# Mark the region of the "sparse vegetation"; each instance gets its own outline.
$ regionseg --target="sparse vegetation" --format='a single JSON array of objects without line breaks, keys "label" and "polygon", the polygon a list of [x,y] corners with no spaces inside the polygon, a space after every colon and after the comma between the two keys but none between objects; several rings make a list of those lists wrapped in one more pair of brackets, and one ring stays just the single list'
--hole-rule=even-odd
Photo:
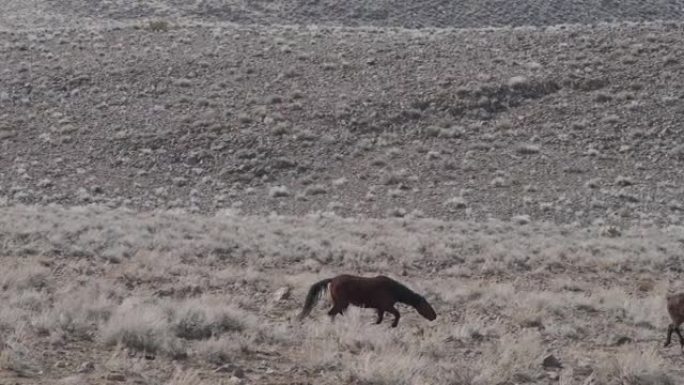
[{"label": "sparse vegetation", "polygon": [[[5,239],[4,254],[31,249],[34,253],[3,268],[3,308],[0,312],[0,331],[5,342],[19,334],[23,345],[8,345],[0,356],[0,364],[12,373],[36,377],[42,368],[55,366],[51,358],[31,355],[29,362],[17,359],[43,340],[68,347],[75,343],[111,352],[123,349],[161,363],[174,359],[188,363],[202,378],[222,375],[250,379],[259,374],[261,362],[286,374],[291,367],[326,371],[331,384],[348,380],[411,384],[419,381],[447,385],[454,376],[473,384],[551,378],[558,359],[564,368],[583,368],[587,356],[595,357],[589,372],[575,371],[576,382],[594,378],[619,378],[640,383],[674,383],[670,359],[652,345],[661,345],[668,321],[663,302],[669,285],[662,283],[664,269],[674,260],[669,250],[681,250],[682,231],[679,227],[619,229],[562,227],[535,221],[521,214],[508,222],[450,222],[418,218],[403,207],[387,214],[401,219],[346,219],[324,214],[307,217],[252,217],[232,215],[210,217],[170,212],[145,214],[93,206],[75,209],[14,207],[2,209],[0,228]],[[367,274],[382,273],[402,278],[427,295],[439,313],[437,324],[427,326],[407,312],[399,329],[371,327],[375,314],[355,308],[331,324],[325,315],[326,301],[302,325],[291,320],[301,310],[303,294],[317,277],[359,268]],[[97,256],[103,245],[126,243],[131,257],[112,265]],[[69,267],[63,275],[50,278],[49,269],[30,268],[47,257]],[[609,289],[601,288],[600,282],[617,277],[640,278],[639,295],[631,279],[619,280]],[[94,358],[96,369],[103,365],[97,357],[86,357],[73,352],[74,368]],[[625,350],[615,356],[603,347],[617,343]],[[249,358],[277,350],[280,359]],[[498,283],[477,278],[481,273],[496,274]],[[177,382],[182,374],[170,372],[162,378]],[[644,350],[648,358],[637,363],[635,350]],[[534,277],[545,277],[543,286],[530,285]],[[111,377],[128,376],[132,369],[111,373]],[[340,264],[334,270],[322,268],[322,262]],[[87,285],[81,290],[77,281],[87,274]],[[446,205],[462,208],[459,197]],[[581,274],[587,270],[600,271],[595,277]],[[632,273],[621,272],[622,266],[632,266]],[[289,380],[307,375],[287,374]],[[545,341],[554,341],[551,354]]]},{"label": "sparse vegetation", "polygon": [[154,32],[168,32],[170,28],[170,26],[168,22],[164,20],[152,20],[154,21],[149,21],[147,25],[147,29]]}]

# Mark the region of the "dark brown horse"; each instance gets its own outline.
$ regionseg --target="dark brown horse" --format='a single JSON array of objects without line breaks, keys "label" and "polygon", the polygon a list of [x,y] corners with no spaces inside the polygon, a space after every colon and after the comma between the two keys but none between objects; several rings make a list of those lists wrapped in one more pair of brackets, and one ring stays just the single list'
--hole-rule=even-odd
[{"label": "dark brown horse", "polygon": [[667,339],[664,345],[665,347],[670,346],[672,334],[676,333],[679,338],[681,348],[684,350],[684,338],[681,333],[680,326],[684,321],[684,293],[675,294],[667,296],[667,309],[672,321],[668,327]]},{"label": "dark brown horse", "polygon": [[300,321],[308,315],[320,296],[321,292],[328,290],[333,302],[333,308],[327,313],[333,319],[338,314],[342,314],[350,304],[360,307],[376,309],[377,315],[376,325],[381,323],[385,312],[391,313],[394,317],[391,327],[397,327],[400,317],[400,312],[393,306],[398,302],[414,307],[423,317],[431,321],[436,319],[436,314],[434,310],[424,297],[414,292],[400,283],[386,276],[364,277],[349,275],[339,275],[333,278],[322,280],[313,284],[308,292],[303,309],[299,316]]}]

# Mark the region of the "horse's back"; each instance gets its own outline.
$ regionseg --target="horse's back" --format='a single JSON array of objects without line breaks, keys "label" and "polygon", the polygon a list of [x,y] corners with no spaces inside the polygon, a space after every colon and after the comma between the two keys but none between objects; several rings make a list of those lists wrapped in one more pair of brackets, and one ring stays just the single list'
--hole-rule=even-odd
[{"label": "horse's back", "polygon": [[331,283],[331,293],[334,297],[343,298],[356,305],[366,305],[370,306],[377,305],[378,302],[385,302],[391,295],[394,280],[386,276],[366,277],[344,274],[335,277]]}]

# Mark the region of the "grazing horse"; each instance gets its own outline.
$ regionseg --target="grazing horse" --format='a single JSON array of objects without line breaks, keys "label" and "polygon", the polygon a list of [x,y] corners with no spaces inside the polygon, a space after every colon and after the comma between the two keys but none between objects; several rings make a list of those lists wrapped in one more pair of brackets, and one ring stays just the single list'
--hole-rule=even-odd
[{"label": "grazing horse", "polygon": [[436,314],[434,310],[424,297],[414,292],[402,284],[386,276],[364,277],[349,275],[339,275],[335,277],[322,280],[312,285],[308,292],[303,309],[299,316],[300,321],[309,314],[323,291],[328,290],[332,299],[333,307],[328,313],[332,320],[338,314],[342,314],[350,304],[360,307],[373,308],[377,310],[377,319],[375,324],[381,324],[385,312],[391,313],[394,317],[391,327],[397,327],[400,317],[400,312],[393,306],[398,302],[414,307],[420,315],[431,321],[436,320]]},{"label": "grazing horse", "polygon": [[673,332],[676,332],[679,338],[681,348],[684,349],[684,338],[681,333],[680,326],[684,321],[684,293],[675,294],[667,296],[667,309],[671,319],[672,323],[668,326],[667,339],[664,345],[666,347],[670,345]]}]

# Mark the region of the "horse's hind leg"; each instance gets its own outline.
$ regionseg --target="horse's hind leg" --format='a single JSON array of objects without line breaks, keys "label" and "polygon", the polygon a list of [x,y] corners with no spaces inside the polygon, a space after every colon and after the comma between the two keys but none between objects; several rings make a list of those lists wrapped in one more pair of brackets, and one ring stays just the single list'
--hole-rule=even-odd
[{"label": "horse's hind leg", "polygon": [[670,324],[668,327],[667,338],[665,343],[664,346],[665,347],[669,346],[671,342],[671,338],[674,331],[674,324]]},{"label": "horse's hind leg", "polygon": [[393,314],[395,318],[394,319],[391,325],[393,328],[397,327],[400,318],[400,314],[399,311],[393,306],[386,310],[390,313]]},{"label": "horse's hind leg", "polygon": [[375,324],[379,324],[382,323],[384,314],[384,310],[380,309],[378,309],[377,312],[377,319],[375,323]]},{"label": "horse's hind leg", "polygon": [[334,303],[333,307],[329,310],[328,314],[331,318],[331,321],[334,321],[335,316],[338,314],[342,315],[344,311],[349,306],[346,304],[341,305],[337,303]]},{"label": "horse's hind leg", "polygon": [[329,310],[328,314],[331,318],[332,321],[334,321],[335,316],[338,314],[342,314],[341,310],[335,305],[332,309]]},{"label": "horse's hind leg", "polygon": [[684,350],[684,337],[682,335],[679,327],[675,327],[675,332],[676,332],[678,336],[680,341],[680,345],[683,350]]}]

